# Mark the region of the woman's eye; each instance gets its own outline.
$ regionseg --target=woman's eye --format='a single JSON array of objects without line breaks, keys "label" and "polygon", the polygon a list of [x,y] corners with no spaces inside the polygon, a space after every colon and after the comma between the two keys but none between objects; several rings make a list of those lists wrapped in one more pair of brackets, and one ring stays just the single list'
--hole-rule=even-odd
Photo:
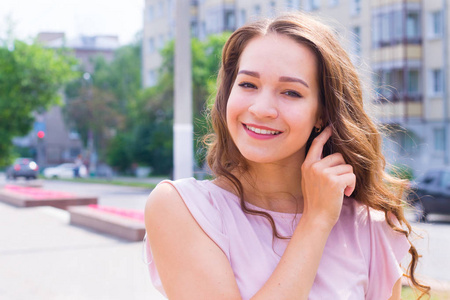
[{"label": "woman's eye", "polygon": [[241,82],[243,83],[239,83],[238,86],[245,88],[254,88],[255,90],[256,86],[248,82]]},{"label": "woman's eye", "polygon": [[284,92],[283,94],[284,94],[291,97],[301,98],[302,96],[297,92],[289,90],[289,91]]}]

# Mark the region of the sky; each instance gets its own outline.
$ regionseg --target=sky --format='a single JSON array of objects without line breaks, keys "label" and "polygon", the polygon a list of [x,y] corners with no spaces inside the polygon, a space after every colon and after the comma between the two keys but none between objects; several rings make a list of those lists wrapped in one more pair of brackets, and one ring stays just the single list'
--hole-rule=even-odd
[{"label": "sky", "polygon": [[5,38],[8,25],[7,20],[9,16],[13,21],[15,37],[23,40],[32,39],[40,32],[65,32],[68,39],[74,38],[80,35],[118,35],[120,44],[123,45],[132,42],[137,32],[143,29],[143,12],[145,0],[0,0],[0,37]]}]

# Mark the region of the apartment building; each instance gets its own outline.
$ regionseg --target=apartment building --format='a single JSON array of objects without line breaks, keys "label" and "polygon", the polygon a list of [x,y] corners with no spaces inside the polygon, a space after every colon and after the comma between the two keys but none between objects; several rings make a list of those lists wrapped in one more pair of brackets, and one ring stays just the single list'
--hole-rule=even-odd
[{"label": "apartment building", "polygon": [[[334,28],[358,69],[365,87],[364,92],[365,105],[375,119],[388,129],[384,143],[384,151],[389,164],[405,164],[411,167],[416,175],[422,174],[426,169],[450,164],[450,107],[448,96],[449,67],[446,57],[448,56],[448,8],[445,0],[244,0],[200,0],[191,2],[192,35],[203,39],[209,34],[233,29],[260,17],[271,17],[282,12],[299,10],[309,12],[318,16]],[[146,13],[152,15],[161,7],[166,7],[166,11],[159,15],[161,20],[144,19],[144,47],[155,46],[161,31],[165,33],[164,38],[168,40],[174,37],[174,0],[146,0]],[[161,63],[156,48],[151,53],[143,51],[143,70],[144,86],[151,86],[157,82],[157,70]],[[163,45],[162,39],[159,45]]]}]

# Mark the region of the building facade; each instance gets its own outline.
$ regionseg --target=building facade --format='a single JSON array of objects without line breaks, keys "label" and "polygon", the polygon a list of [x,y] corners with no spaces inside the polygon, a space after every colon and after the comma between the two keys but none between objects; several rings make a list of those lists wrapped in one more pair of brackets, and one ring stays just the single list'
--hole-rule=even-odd
[{"label": "building facade", "polygon": [[[417,177],[428,169],[450,164],[450,110],[448,84],[450,70],[448,60],[449,36],[448,7],[445,0],[264,0],[199,0],[191,2],[191,27],[192,35],[201,39],[210,34],[227,30],[232,31],[247,22],[263,17],[272,17],[282,12],[302,10],[316,15],[334,28],[358,69],[364,84],[364,95],[365,105],[371,115],[385,128],[384,152],[390,165],[408,165]],[[151,86],[157,83],[157,71],[161,63],[158,51],[166,41],[174,38],[175,24],[175,0],[146,0],[146,15],[144,19],[143,60],[143,86]],[[159,19],[152,18],[157,15]]]}]

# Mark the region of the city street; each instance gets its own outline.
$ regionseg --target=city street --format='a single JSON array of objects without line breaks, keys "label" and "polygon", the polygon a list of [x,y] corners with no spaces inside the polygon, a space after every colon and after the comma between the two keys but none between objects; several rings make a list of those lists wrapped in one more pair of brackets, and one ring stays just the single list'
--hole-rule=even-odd
[{"label": "city street", "polygon": [[[17,208],[0,202],[0,219],[3,225],[0,231],[0,283],[0,299],[152,299],[156,300],[164,299],[152,286],[143,258],[141,242],[128,242],[78,227],[69,225],[69,216],[66,211],[49,207],[25,208]],[[421,276],[445,283],[450,282],[450,259],[448,253],[450,249],[450,217],[432,216],[431,222],[423,224],[413,223],[418,234],[424,235],[424,239],[415,241],[419,251],[423,255],[418,271]],[[149,189],[98,184],[79,183],[49,180],[43,182],[43,188],[87,195],[95,195],[99,197],[99,204],[134,209],[143,209]],[[5,183],[4,178],[0,176],[0,187]]]}]

